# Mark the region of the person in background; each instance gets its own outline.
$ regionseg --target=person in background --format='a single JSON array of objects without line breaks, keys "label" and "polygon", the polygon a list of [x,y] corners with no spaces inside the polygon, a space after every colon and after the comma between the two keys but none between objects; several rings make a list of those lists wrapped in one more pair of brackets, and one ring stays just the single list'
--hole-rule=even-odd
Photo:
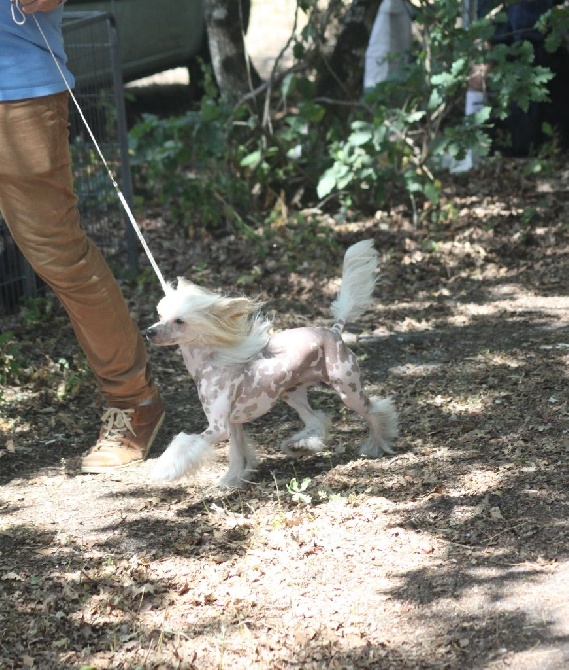
[{"label": "person in background", "polygon": [[[505,16],[505,21],[496,22],[496,28],[491,44],[504,44],[509,45],[524,41],[530,42],[533,47],[535,65],[547,67],[554,71],[552,54],[548,53],[545,47],[545,35],[537,29],[536,25],[541,17],[559,3],[553,0],[525,0],[511,4],[501,8],[495,0],[478,0],[478,16],[485,16],[498,5]],[[557,103],[561,102],[562,110],[560,117],[564,122],[566,91],[561,91],[561,100],[553,93],[557,82],[548,84],[550,101],[545,103],[532,102],[526,111],[516,104],[512,105],[508,118],[504,124],[504,129],[511,139],[510,153],[515,156],[527,156],[533,150],[537,150],[545,138],[541,128],[544,122],[557,126],[553,114]]]},{"label": "person in background", "polygon": [[53,290],[67,311],[79,343],[96,378],[99,389],[108,406],[103,415],[99,438],[81,459],[81,471],[88,473],[105,473],[145,459],[165,417],[163,402],[155,385],[143,340],[130,315],[120,288],[100,252],[82,228],[73,187],[68,131],[69,95],[64,81],[44,40],[43,32],[69,83],[73,84],[72,74],[67,70],[62,31],[63,0],[0,0],[0,210],[16,243],[34,270]]},{"label": "person in background", "polygon": [[[493,44],[504,43],[509,45],[519,41],[528,40],[533,44],[536,65],[548,65],[548,59],[543,45],[544,35],[535,27],[540,17],[554,6],[554,0],[524,0],[504,6],[499,0],[463,0],[463,20],[470,21],[476,14],[480,19],[499,9],[505,20],[495,21],[496,27],[490,45],[481,45],[481,48],[487,48]],[[532,103],[527,112],[516,105],[512,106],[505,127],[511,137],[511,151],[513,155],[522,156],[527,155],[532,146],[536,147],[542,138],[540,113],[542,105]],[[479,64],[472,67],[467,87],[465,102],[465,117],[475,113],[488,105],[486,86],[489,68],[487,64]],[[467,172],[475,166],[477,159],[472,149],[468,149],[463,160],[451,160],[449,167],[451,173]]]}]

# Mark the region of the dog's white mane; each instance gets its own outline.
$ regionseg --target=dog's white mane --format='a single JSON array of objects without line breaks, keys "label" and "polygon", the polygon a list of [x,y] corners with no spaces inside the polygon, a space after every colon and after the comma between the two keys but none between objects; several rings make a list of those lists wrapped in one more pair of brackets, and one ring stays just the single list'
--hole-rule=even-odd
[{"label": "dog's white mane", "polygon": [[272,326],[272,322],[261,314],[254,314],[248,321],[249,327],[249,331],[243,339],[229,347],[224,345],[211,347],[216,350],[216,361],[221,364],[226,365],[238,365],[246,363],[256,356],[268,343]]},{"label": "dog's white mane", "polygon": [[180,341],[180,346],[202,346],[210,349],[216,353],[216,362],[226,365],[236,365],[246,363],[261,351],[267,345],[272,322],[260,312],[262,304],[245,296],[232,297],[215,293],[194,284],[179,277],[177,289],[172,288],[160,302],[158,308],[161,318],[171,320],[180,319],[187,323],[192,337],[186,342]]}]

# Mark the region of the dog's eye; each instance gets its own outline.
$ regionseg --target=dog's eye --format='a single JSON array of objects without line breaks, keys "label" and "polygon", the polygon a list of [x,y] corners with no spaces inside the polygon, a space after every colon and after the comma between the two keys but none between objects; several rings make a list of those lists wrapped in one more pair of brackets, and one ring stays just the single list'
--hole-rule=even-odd
[{"label": "dog's eye", "polygon": [[180,318],[178,318],[173,322],[177,325],[182,325],[184,324],[184,320]]}]

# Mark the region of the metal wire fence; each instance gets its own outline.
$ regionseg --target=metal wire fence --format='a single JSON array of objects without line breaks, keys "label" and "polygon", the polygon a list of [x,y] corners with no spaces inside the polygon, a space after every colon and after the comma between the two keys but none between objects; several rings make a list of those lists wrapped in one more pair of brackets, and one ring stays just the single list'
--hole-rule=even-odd
[{"label": "metal wire fence", "polygon": [[[76,79],[74,95],[95,138],[128,203],[132,205],[132,186],[128,150],[128,141],[117,31],[111,14],[100,12],[64,12],[63,30],[69,67]],[[74,184],[83,226],[110,262],[135,271],[137,267],[137,249],[136,236],[125,216],[111,180],[75,105],[70,103],[70,145],[74,176]],[[27,298],[36,296],[45,288],[27,263],[13,241],[6,225],[0,215],[0,315],[14,312]]]}]

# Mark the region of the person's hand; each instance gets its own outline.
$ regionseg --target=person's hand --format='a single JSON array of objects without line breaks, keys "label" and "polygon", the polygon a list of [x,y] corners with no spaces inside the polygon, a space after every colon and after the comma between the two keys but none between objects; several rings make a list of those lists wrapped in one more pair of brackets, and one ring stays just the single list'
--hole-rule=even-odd
[{"label": "person's hand", "polygon": [[33,14],[37,12],[51,12],[62,4],[63,0],[21,0],[20,3],[21,9],[24,14]]}]

